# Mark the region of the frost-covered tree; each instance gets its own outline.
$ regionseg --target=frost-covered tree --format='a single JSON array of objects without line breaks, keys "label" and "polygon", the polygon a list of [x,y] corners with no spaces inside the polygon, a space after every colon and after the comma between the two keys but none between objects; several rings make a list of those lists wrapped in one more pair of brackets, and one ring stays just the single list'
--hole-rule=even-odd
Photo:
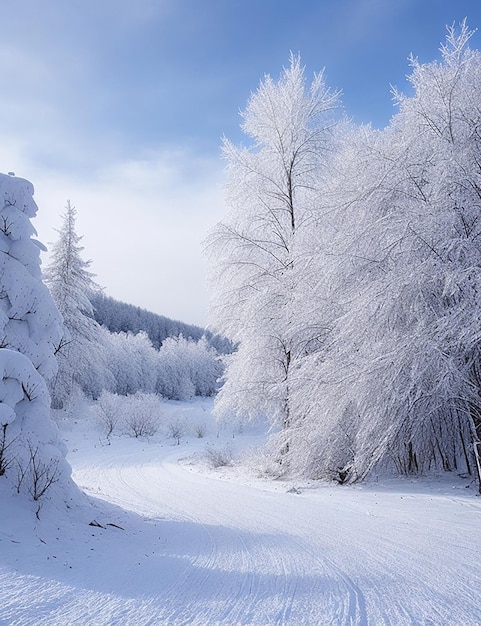
[{"label": "frost-covered tree", "polygon": [[140,332],[136,334],[130,333],[110,333],[106,328],[101,327],[101,344],[104,348],[105,352],[106,367],[111,374],[113,384],[105,387],[119,395],[134,394],[138,391],[153,393],[156,387],[158,372],[158,351],[154,349],[146,333]]},{"label": "frost-covered tree", "polygon": [[[442,61],[422,65],[413,57],[411,81],[414,92],[412,97],[399,96],[400,114],[393,119],[391,134],[399,142],[408,140],[401,156],[396,183],[390,198],[390,205],[400,204],[398,222],[399,244],[393,256],[396,260],[384,299],[385,303],[375,321],[394,330],[381,358],[394,384],[391,399],[389,428],[380,427],[387,435],[375,456],[390,456],[402,471],[424,470],[430,467],[452,470],[460,467],[474,470],[472,443],[478,446],[481,423],[480,335],[479,330],[480,309],[481,227],[481,134],[481,52],[469,50],[468,43],[471,34],[464,21],[458,33],[454,28],[449,28],[446,44],[441,47]],[[372,462],[367,460],[368,449],[363,444],[358,464],[361,472],[368,470]],[[393,362],[386,355],[394,353],[398,356]],[[396,290],[395,297],[385,298],[392,290]]]},{"label": "frost-covered tree", "polygon": [[159,394],[171,399],[182,400],[188,400],[195,396],[209,396],[214,395],[222,369],[218,356],[215,350],[209,347],[206,340],[202,339],[197,342],[181,337],[172,337],[165,340],[158,353],[157,378],[157,384],[156,389]]},{"label": "frost-covered tree", "polygon": [[50,380],[56,372],[55,352],[61,337],[61,318],[46,286],[42,283],[39,254],[42,245],[33,238],[36,233],[29,219],[36,215],[37,207],[33,199],[33,185],[26,180],[0,174],[0,397],[1,453],[0,466],[4,470],[0,473],[15,483],[18,491],[26,491],[37,501],[50,486],[59,481],[65,484],[69,475],[57,430],[50,417],[50,399],[45,380]]},{"label": "frost-covered tree", "polygon": [[[302,362],[296,396],[296,409],[300,415],[291,445],[292,462],[301,472],[322,476],[338,474],[339,479],[362,479],[374,470],[391,469],[402,473],[422,472],[434,469],[476,471],[481,421],[480,337],[481,199],[480,137],[481,119],[481,53],[468,49],[469,31],[464,23],[458,33],[449,28],[446,44],[442,46],[442,61],[422,65],[412,58],[412,96],[398,95],[400,111],[383,132],[363,132],[366,148],[350,160],[347,152],[341,155],[347,166],[344,187],[350,190],[350,180],[357,180],[358,193],[348,197],[340,190],[338,205],[344,209],[345,238],[336,253],[342,285],[337,295],[341,305],[326,350]],[[336,270],[330,275],[336,285]]]},{"label": "frost-covered tree", "polygon": [[213,327],[238,344],[238,349],[227,361],[225,381],[216,402],[217,415],[233,414],[242,419],[265,413],[272,422],[288,427],[290,423],[290,390],[292,373],[310,341],[317,332],[299,313],[300,299],[305,261],[304,240],[314,223],[320,178],[326,170],[327,155],[332,141],[333,110],[338,106],[338,94],[327,88],[322,74],[317,75],[308,87],[299,57],[293,57],[277,83],[267,76],[252,96],[243,115],[242,128],[251,141],[251,146],[238,148],[225,139],[223,152],[228,164],[227,201],[232,212],[214,230],[206,244],[212,267]]},{"label": "frost-covered tree", "polygon": [[94,319],[90,297],[100,288],[94,281],[94,275],[89,270],[91,262],[82,258],[83,247],[79,244],[83,238],[76,233],[76,208],[67,201],[62,226],[58,231],[58,240],[52,245],[51,258],[45,277],[54,300],[63,318],[64,326],[64,334],[57,355],[59,365],[58,372],[52,386],[52,398],[55,407],[61,408],[76,389],[80,388],[86,394],[94,397],[98,396],[105,384],[103,377],[106,371],[98,324]]},{"label": "frost-covered tree", "polygon": [[192,380],[194,384],[196,396],[209,397],[215,395],[218,389],[219,381],[223,371],[223,367],[218,354],[216,350],[210,346],[206,336],[196,342],[192,341],[187,341],[185,347],[185,356],[190,368]]},{"label": "frost-covered tree", "polygon": [[156,393],[169,399],[188,400],[195,396],[212,396],[216,391],[219,378],[222,372],[222,366],[216,351],[208,345],[206,340],[195,341],[181,337],[172,337],[165,339],[159,351],[154,348],[146,333],[110,333],[103,326],[100,330],[100,342],[103,347],[111,382],[104,388],[121,396],[133,395],[139,392],[150,394]]}]

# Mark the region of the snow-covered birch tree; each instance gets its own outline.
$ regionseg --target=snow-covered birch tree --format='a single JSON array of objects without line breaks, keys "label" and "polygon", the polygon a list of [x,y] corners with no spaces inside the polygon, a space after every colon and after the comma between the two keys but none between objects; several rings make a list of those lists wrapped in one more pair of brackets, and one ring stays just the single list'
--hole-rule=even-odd
[{"label": "snow-covered birch tree", "polygon": [[442,61],[422,65],[413,57],[411,80],[413,96],[398,95],[400,110],[385,131],[366,134],[365,150],[352,160],[341,155],[348,164],[344,186],[349,189],[349,178],[359,181],[358,195],[348,201],[351,214],[346,221],[346,241],[337,256],[343,269],[344,294],[339,317],[331,334],[329,346],[320,358],[302,364],[305,383],[297,397],[297,407],[307,416],[297,435],[296,457],[300,471],[320,475],[336,475],[343,479],[362,479],[375,469],[392,469],[401,473],[422,472],[434,469],[475,471],[480,429],[480,272],[481,158],[480,149],[481,107],[481,54],[468,48],[469,32],[464,22],[459,32],[449,28],[446,44],[441,47]]},{"label": "snow-covered birch tree", "polygon": [[415,470],[436,466],[450,471],[460,467],[473,472],[477,466],[472,451],[478,452],[481,429],[480,329],[481,207],[481,53],[470,49],[468,44],[471,33],[464,21],[458,30],[449,27],[446,43],[441,46],[442,62],[422,65],[413,57],[410,81],[414,89],[413,97],[399,96],[400,113],[395,122],[397,132],[410,138],[408,157],[403,159],[399,182],[406,199],[403,224],[404,252],[397,275],[409,273],[412,277],[411,284],[400,293],[396,301],[404,320],[411,324],[403,334],[397,369],[410,370],[409,383],[393,409],[397,418],[390,453],[404,469]]},{"label": "snow-covered birch tree", "polygon": [[242,128],[251,141],[250,147],[237,147],[225,139],[223,151],[227,164],[227,201],[231,212],[214,230],[206,245],[212,268],[213,326],[238,344],[238,350],[228,358],[224,384],[215,403],[218,416],[232,414],[241,419],[248,419],[263,413],[273,422],[288,427],[290,423],[290,381],[298,359],[307,345],[311,331],[306,334],[306,327],[298,324],[299,288],[304,260],[302,245],[304,235],[313,226],[319,179],[322,174],[332,140],[333,112],[338,106],[338,94],[327,87],[322,74],[316,75],[311,85],[307,85],[299,57],[292,56],[289,67],[284,70],[278,82],[267,76],[252,96],[243,115]]}]

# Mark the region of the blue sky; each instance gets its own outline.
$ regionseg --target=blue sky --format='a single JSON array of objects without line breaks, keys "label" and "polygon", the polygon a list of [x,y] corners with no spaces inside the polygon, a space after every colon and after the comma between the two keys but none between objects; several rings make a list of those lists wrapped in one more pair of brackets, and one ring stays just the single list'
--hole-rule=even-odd
[{"label": "blue sky", "polygon": [[[477,0],[302,0],[296,3],[283,0],[20,0],[3,4],[0,49],[0,171],[12,171],[34,182],[39,212],[35,224],[43,243],[54,241],[63,208],[68,198],[78,208],[77,226],[98,281],[114,297],[187,322],[206,324],[208,299],[200,241],[225,212],[222,193],[223,165],[218,152],[222,134],[237,142],[242,141],[239,113],[266,72],[277,78],[292,52],[299,52],[308,77],[325,67],[328,85],[342,90],[346,113],[356,121],[384,127],[393,113],[390,84],[407,91],[408,56],[411,51],[424,63],[439,57],[439,45],[445,39],[446,26],[467,17],[470,28],[481,28],[481,2]],[[471,47],[481,48],[481,32],[472,37]]]}]

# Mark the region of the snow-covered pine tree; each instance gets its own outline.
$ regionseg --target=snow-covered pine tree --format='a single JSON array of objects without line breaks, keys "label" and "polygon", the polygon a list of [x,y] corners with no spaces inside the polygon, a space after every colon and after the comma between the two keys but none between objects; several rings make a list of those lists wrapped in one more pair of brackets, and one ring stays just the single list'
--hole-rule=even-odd
[{"label": "snow-covered pine tree", "polygon": [[40,267],[40,249],[44,247],[32,237],[37,233],[29,220],[36,215],[37,207],[33,199],[33,184],[23,179],[0,174],[0,427],[0,474],[20,491],[26,491],[36,501],[56,482],[65,484],[69,477],[69,468],[65,460],[57,429],[50,417],[50,398],[45,382],[55,376],[57,366],[55,352],[61,340],[61,318],[48,290],[42,281]]},{"label": "snow-covered pine tree", "polygon": [[91,262],[82,258],[83,247],[79,244],[83,238],[76,233],[76,208],[67,201],[66,210],[62,217],[63,221],[61,228],[57,231],[59,235],[58,240],[52,245],[50,262],[45,274],[45,279],[54,300],[63,318],[64,332],[61,345],[57,353],[58,371],[51,388],[53,406],[58,409],[65,406],[69,398],[74,397],[79,390],[90,396],[97,397],[106,385],[104,378],[107,373],[104,361],[104,354],[100,340],[99,326],[94,317],[90,296],[100,289],[94,280],[94,275],[89,270]]},{"label": "snow-covered pine tree", "polygon": [[29,219],[36,215],[37,207],[33,199],[33,187],[29,181],[2,174],[0,178],[1,191],[0,200],[0,270],[2,279],[0,285],[0,339],[2,348],[8,348],[24,354],[32,363],[37,371],[48,380],[54,376],[57,368],[55,353],[60,340],[61,320],[56,307],[42,280],[40,268],[40,250],[44,247],[32,237],[37,234]]}]

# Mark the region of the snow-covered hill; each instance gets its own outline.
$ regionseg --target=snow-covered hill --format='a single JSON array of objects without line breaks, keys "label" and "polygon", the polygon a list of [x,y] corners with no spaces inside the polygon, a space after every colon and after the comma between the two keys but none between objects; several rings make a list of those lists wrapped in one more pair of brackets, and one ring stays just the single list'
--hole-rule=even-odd
[{"label": "snow-covered hill", "polygon": [[164,409],[187,420],[193,425],[206,424],[206,437],[198,439],[192,430],[179,444],[163,436],[151,441],[114,437],[108,446],[94,423],[82,422],[63,428],[75,480],[89,496],[66,512],[45,501],[38,521],[23,499],[1,499],[0,532],[0,624],[21,626],[42,625],[251,625],[425,624],[470,626],[481,623],[481,499],[475,496],[475,487],[455,475],[427,481],[389,481],[354,487],[286,483],[254,477],[239,465],[214,469],[207,465],[206,449],[235,455],[261,439],[253,429],[238,433],[214,427],[210,417],[211,401],[201,400],[188,404],[167,402]]}]

